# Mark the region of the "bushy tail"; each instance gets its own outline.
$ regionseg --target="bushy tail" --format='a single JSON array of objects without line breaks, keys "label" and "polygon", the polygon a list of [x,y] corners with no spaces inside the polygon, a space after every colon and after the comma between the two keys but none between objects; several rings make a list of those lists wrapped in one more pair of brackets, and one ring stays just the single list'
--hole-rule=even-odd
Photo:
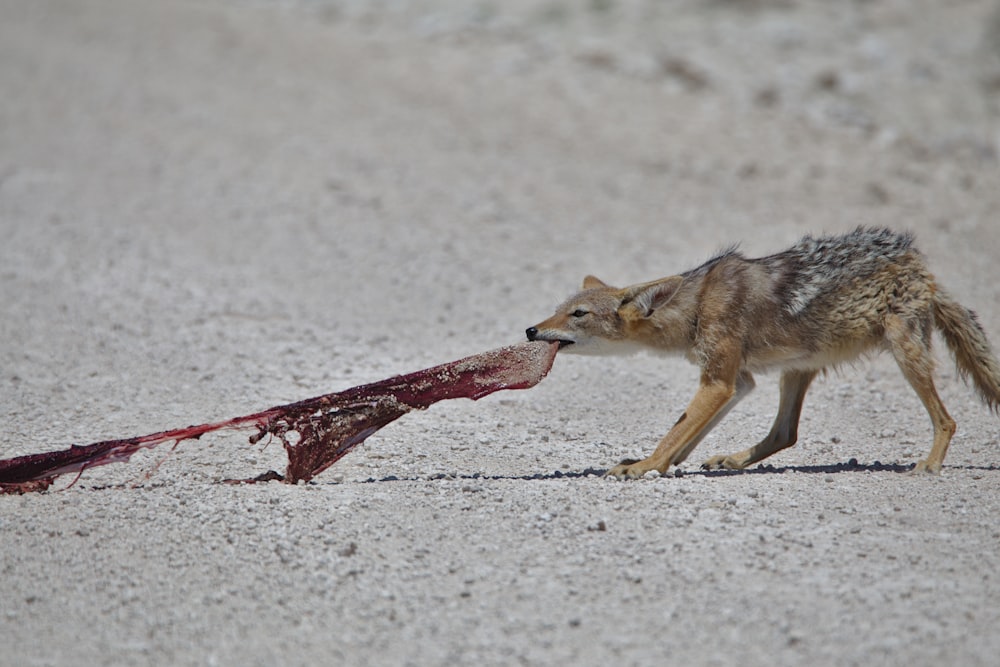
[{"label": "bushy tail", "polygon": [[974,312],[960,305],[943,292],[939,291],[935,294],[933,308],[935,321],[956,361],[959,372],[963,379],[971,379],[980,397],[991,409],[1000,413],[1000,365]]}]

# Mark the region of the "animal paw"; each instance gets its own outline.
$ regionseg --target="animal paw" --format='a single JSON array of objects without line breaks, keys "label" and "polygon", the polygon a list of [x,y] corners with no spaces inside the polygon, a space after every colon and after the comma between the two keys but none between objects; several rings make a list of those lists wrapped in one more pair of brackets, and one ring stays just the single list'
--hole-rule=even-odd
[{"label": "animal paw", "polygon": [[702,468],[708,470],[718,470],[722,469],[733,470],[741,470],[746,466],[731,455],[720,455],[709,458],[702,464]]},{"label": "animal paw", "polygon": [[606,476],[621,479],[635,479],[640,478],[651,470],[655,470],[658,468],[647,459],[639,461],[632,459],[626,459],[606,472]]},{"label": "animal paw", "polygon": [[941,463],[934,462],[930,462],[927,460],[920,460],[911,472],[914,474],[919,474],[923,473],[930,474],[939,474],[941,471]]}]

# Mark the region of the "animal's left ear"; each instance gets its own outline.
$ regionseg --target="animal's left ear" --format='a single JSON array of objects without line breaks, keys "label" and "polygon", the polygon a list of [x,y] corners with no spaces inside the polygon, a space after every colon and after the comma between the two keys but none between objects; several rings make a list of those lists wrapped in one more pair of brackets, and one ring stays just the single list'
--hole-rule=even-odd
[{"label": "animal's left ear", "polygon": [[641,317],[649,317],[657,309],[667,304],[673,298],[683,281],[682,276],[672,276],[658,280],[633,286],[625,289],[622,305],[634,308]]},{"label": "animal's left ear", "polygon": [[588,275],[583,279],[582,289],[586,290],[589,289],[609,287],[608,285],[596,277],[592,275]]}]

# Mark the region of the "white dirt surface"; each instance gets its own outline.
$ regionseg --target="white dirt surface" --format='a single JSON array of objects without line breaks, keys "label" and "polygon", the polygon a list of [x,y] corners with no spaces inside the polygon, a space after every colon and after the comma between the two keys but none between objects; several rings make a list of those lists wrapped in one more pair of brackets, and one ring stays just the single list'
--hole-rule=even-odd
[{"label": "white dirt surface", "polygon": [[[912,229],[940,280],[1000,342],[1000,10],[995,2],[638,1],[179,2],[0,0],[0,416],[4,457],[222,419],[440,363],[517,341],[590,273],[622,284],[682,271],[736,241],[752,256],[780,249],[803,235],[875,224]],[[0,665],[648,665],[995,665],[1000,646],[1000,423],[961,382],[940,344],[939,390],[960,427],[939,477],[902,474],[930,449],[930,422],[890,359],[881,357],[827,375],[808,395],[799,445],[742,474],[702,473],[700,460],[744,447],[767,432],[777,401],[776,379],[769,375],[698,449],[681,476],[625,483],[594,475],[624,457],[644,456],[682,411],[697,385],[697,371],[679,359],[558,357],[550,376],[534,389],[442,404],[394,422],[309,485],[228,486],[219,480],[283,468],[281,448],[250,446],[244,433],[222,433],[88,472],[69,490],[0,498],[2,590]]]}]

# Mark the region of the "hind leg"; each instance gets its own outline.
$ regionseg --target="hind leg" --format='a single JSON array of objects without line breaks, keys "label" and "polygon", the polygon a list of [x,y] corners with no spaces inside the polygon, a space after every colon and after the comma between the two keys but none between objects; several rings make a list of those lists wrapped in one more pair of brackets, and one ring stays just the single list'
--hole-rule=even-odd
[{"label": "hind leg", "polygon": [[885,334],[892,353],[907,380],[916,392],[930,416],[934,429],[934,440],[932,448],[927,458],[917,463],[915,472],[939,473],[952,437],[956,429],[956,424],[946,410],[936,391],[933,381],[933,358],[930,351],[930,319],[907,322],[897,315],[889,315],[885,321]]},{"label": "hind leg", "polygon": [[780,378],[779,410],[771,429],[767,436],[759,443],[743,451],[730,455],[715,456],[702,463],[704,469],[742,469],[794,444],[797,440],[797,429],[805,394],[817,371],[785,371]]}]

